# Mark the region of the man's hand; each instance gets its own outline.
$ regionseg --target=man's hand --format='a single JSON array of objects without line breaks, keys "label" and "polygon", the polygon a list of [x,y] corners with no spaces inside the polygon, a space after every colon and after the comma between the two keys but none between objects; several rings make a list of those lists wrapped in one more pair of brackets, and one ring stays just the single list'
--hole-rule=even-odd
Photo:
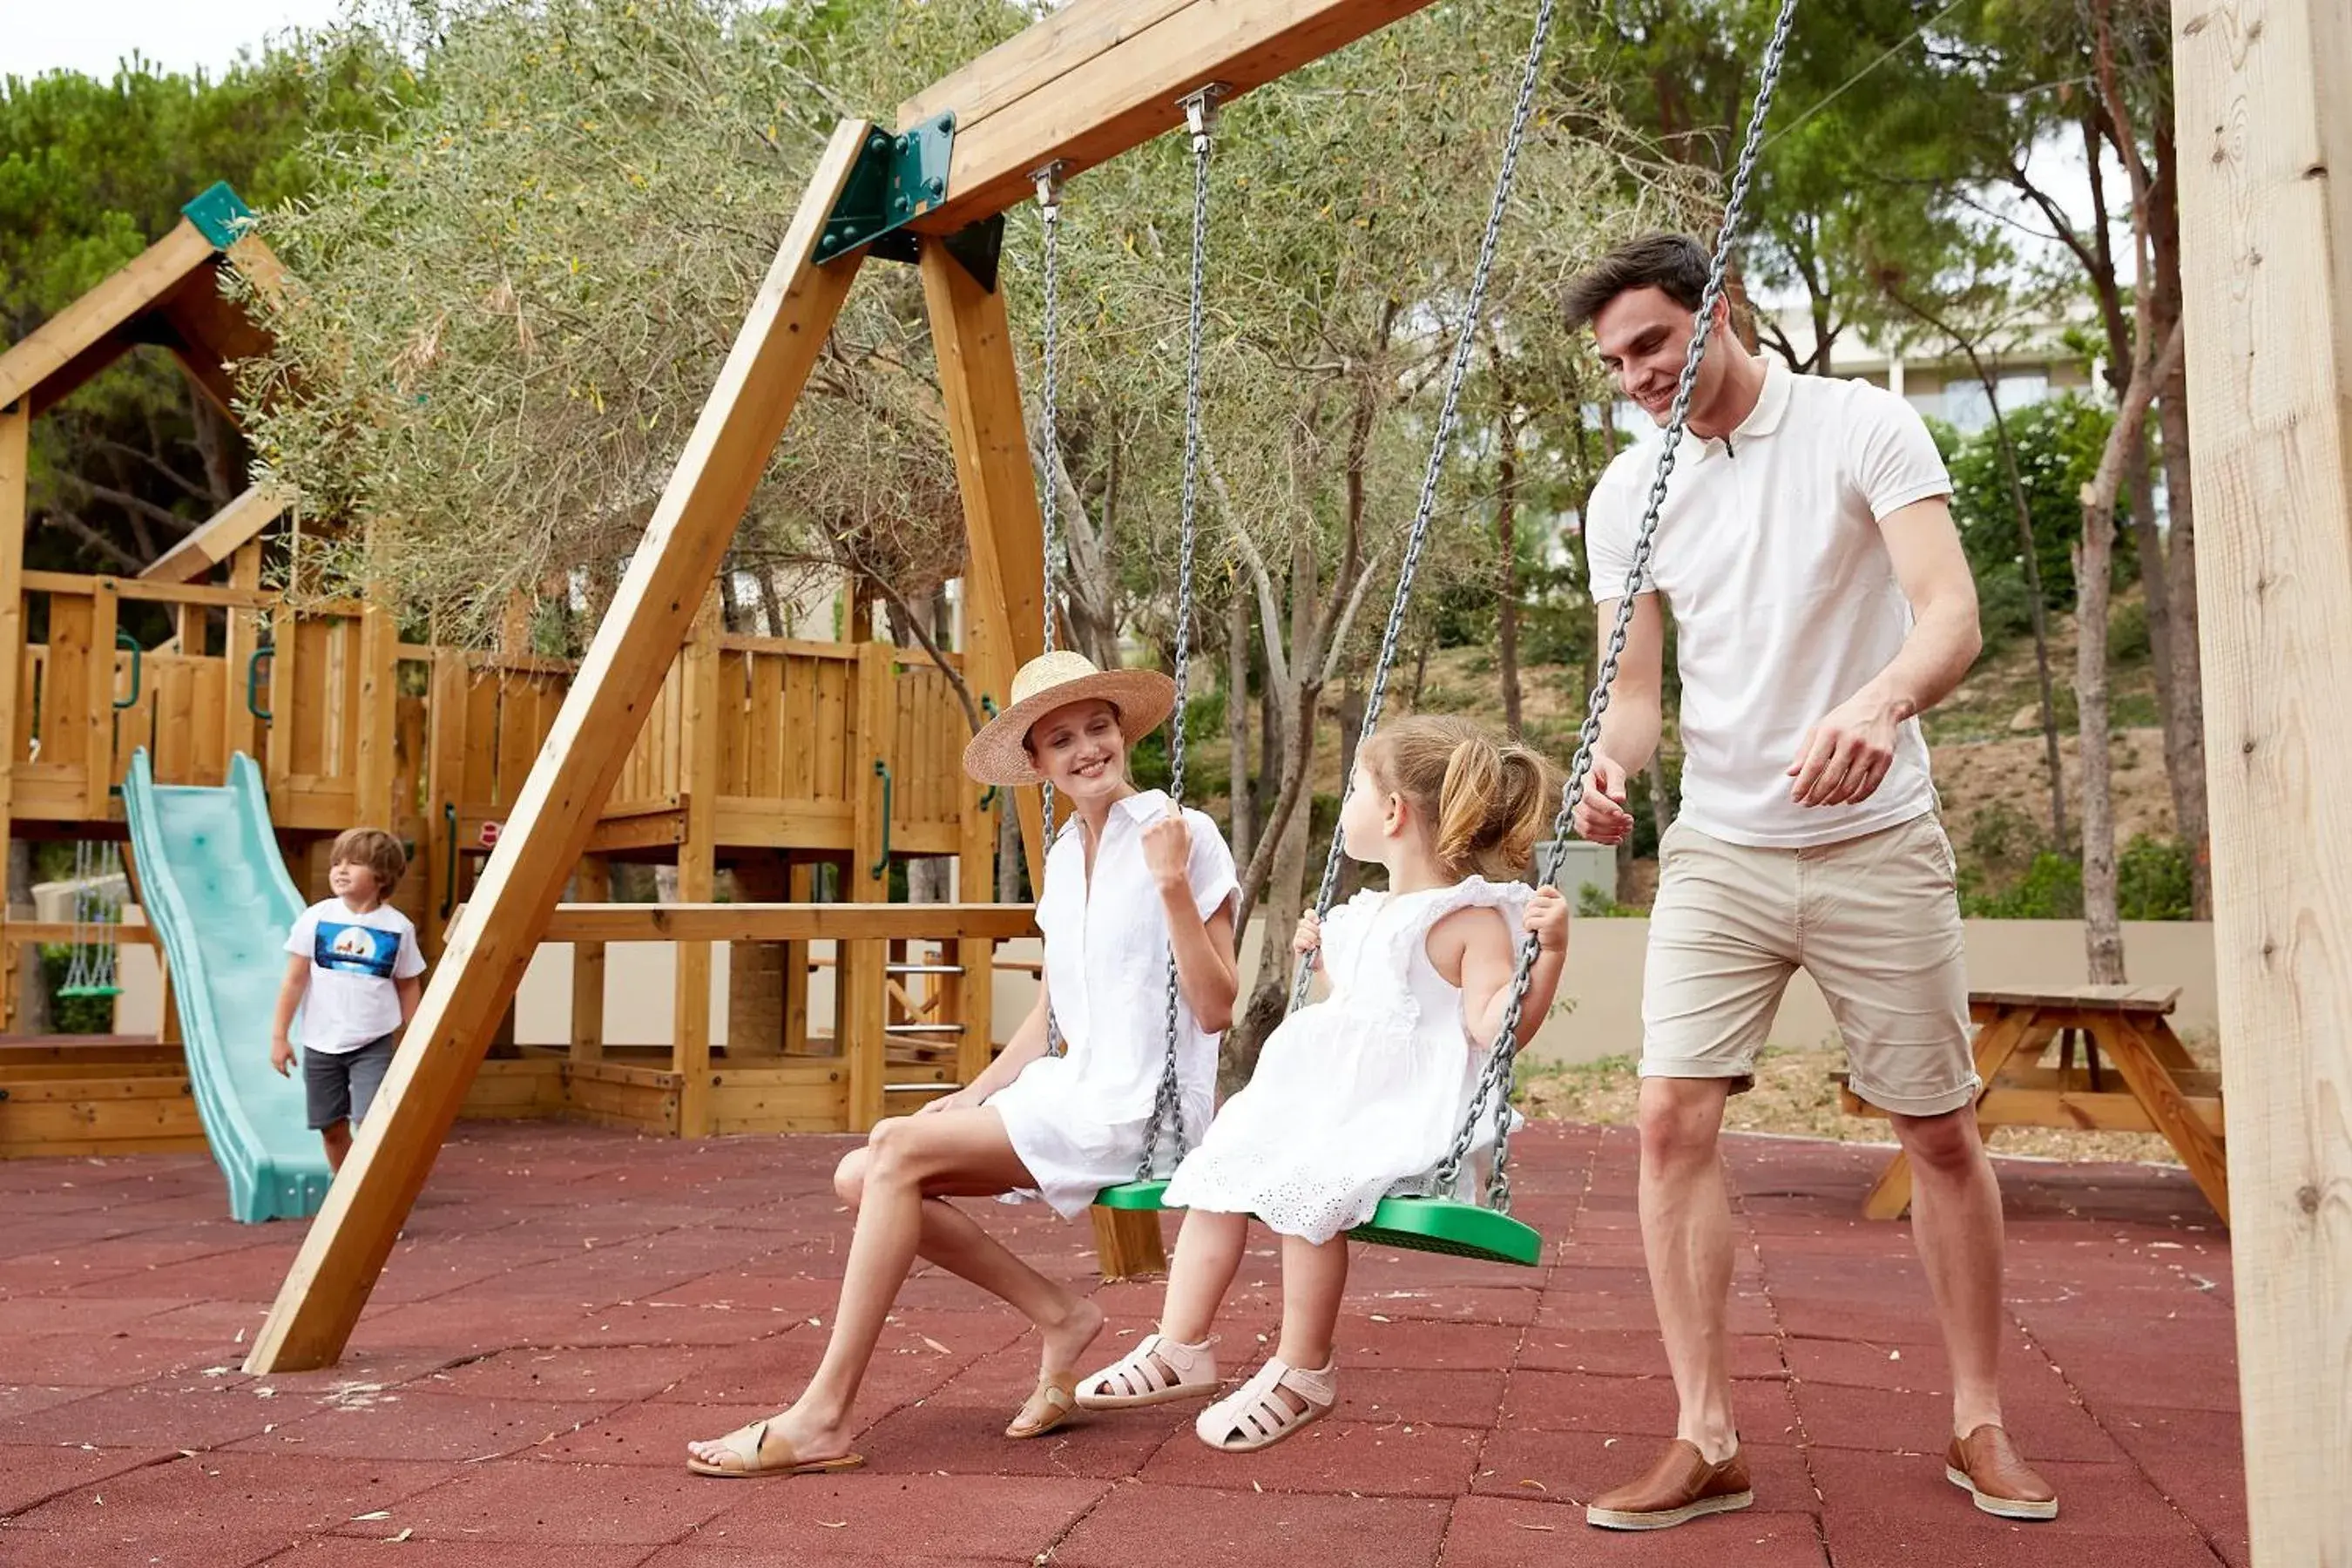
[{"label": "man's hand", "polygon": [[1808,730],[1787,773],[1791,779],[1790,799],[1801,805],[1816,806],[1857,803],[1871,797],[1891,768],[1901,715],[1892,702],[1865,691],[1844,702]]},{"label": "man's hand", "polygon": [[289,1039],[284,1034],[273,1037],[271,1052],[271,1065],[282,1077],[290,1076],[290,1070],[295,1060],[295,1052]]},{"label": "man's hand", "polygon": [[1612,846],[1624,839],[1635,825],[1633,816],[1623,808],[1627,795],[1626,772],[1619,763],[1596,749],[1591,755],[1590,773],[1574,813],[1574,826],[1579,836],[1590,842]]}]

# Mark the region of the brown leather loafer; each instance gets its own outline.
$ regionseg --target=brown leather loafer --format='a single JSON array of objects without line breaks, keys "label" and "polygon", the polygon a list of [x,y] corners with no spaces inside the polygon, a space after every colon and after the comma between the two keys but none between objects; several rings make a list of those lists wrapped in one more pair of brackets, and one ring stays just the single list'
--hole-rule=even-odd
[{"label": "brown leather loafer", "polygon": [[1587,1523],[1608,1530],[1641,1531],[1670,1528],[1706,1515],[1745,1509],[1752,1505],[1754,1499],[1745,1458],[1737,1451],[1719,1464],[1708,1464],[1696,1444],[1676,1438],[1641,1479],[1597,1497],[1587,1508]]},{"label": "brown leather loafer", "polygon": [[1971,1493],[1976,1509],[1999,1517],[2022,1521],[2047,1521],[2056,1518],[2058,1506],[2055,1491],[2024,1462],[2002,1427],[1987,1423],[1975,1428],[1964,1438],[1954,1437],[1947,1454],[1947,1479]]}]

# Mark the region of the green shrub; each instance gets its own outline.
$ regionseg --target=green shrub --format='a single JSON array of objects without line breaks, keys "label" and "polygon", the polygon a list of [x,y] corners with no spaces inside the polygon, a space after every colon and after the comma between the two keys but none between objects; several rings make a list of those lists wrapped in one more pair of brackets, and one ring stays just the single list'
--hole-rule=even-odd
[{"label": "green shrub", "polygon": [[2121,919],[2143,921],[2186,920],[2191,916],[2191,864],[2189,847],[2176,837],[2136,834],[2117,857],[2117,905]]},{"label": "green shrub", "polygon": [[2021,920],[2070,920],[2081,918],[2083,910],[2080,865],[2076,860],[2044,850],[2036,855],[2023,875],[2002,891],[1983,891],[1971,885],[1977,879],[1965,879],[1961,897],[1963,913],[1970,918]]}]

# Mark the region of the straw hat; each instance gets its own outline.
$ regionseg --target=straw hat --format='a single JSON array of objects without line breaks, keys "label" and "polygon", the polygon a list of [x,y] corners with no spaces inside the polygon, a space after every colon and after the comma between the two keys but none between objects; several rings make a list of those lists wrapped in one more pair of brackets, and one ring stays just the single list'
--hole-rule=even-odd
[{"label": "straw hat", "polygon": [[1075,650],[1046,653],[1024,664],[1013,677],[1009,705],[971,740],[963,755],[967,774],[982,784],[1005,785],[1034,784],[1045,782],[1024,744],[1032,728],[1050,712],[1074,703],[1098,700],[1111,704],[1118,712],[1125,740],[1130,747],[1166,721],[1175,706],[1175,683],[1159,671],[1118,669],[1105,672]]}]

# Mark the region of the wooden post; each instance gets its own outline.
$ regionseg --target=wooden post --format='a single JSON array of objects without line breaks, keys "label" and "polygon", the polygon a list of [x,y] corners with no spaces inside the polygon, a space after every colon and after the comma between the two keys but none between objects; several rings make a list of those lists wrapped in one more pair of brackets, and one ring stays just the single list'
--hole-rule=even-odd
[{"label": "wooden post", "polygon": [[[954,990],[959,1011],[950,1016],[965,1026],[958,1045],[958,1082],[970,1085],[992,1061],[993,958],[994,941],[963,938],[945,945],[963,972]],[[992,901],[995,896],[993,873],[997,810],[980,806],[981,786],[959,775],[953,786],[958,792],[960,827],[954,898],[961,901]]]},{"label": "wooden post", "polygon": [[[1016,367],[1003,296],[985,289],[938,243],[925,243],[919,263],[967,528],[970,563],[966,579],[967,674],[979,689],[1003,700],[1018,665],[1044,651],[1043,532],[1022,410]],[[1117,1279],[1164,1269],[1167,1262],[1156,1214],[1097,1209],[1092,1212],[1104,1277]],[[1043,887],[1042,810],[1038,791],[1014,790],[1033,889]]]},{"label": "wooden post", "polygon": [[[810,944],[803,940],[782,944],[783,966],[783,1009],[782,1049],[788,1055],[811,1055],[809,1034],[809,977]],[[786,898],[798,904],[813,901],[814,866],[802,861],[789,866]]]},{"label": "wooden post", "polygon": [[[570,1059],[575,1063],[589,1063],[602,1059],[604,1026],[606,950],[603,942],[576,942],[572,947]],[[591,856],[582,858],[574,873],[574,898],[578,902],[603,902],[609,900],[611,889],[610,864],[604,858]]]},{"label": "wooden post", "polygon": [[[782,943],[739,942],[730,944],[727,1017],[729,1062],[779,1057],[785,1048],[786,966],[790,954]],[[738,900],[750,902],[782,902],[788,897],[790,879],[781,859],[767,858],[738,861],[731,868]]]},{"label": "wooden post", "polygon": [[274,799],[287,788],[292,771],[293,707],[298,689],[297,650],[299,620],[294,611],[281,605],[271,612],[271,653],[266,663],[268,674],[259,689],[268,694],[261,706],[270,714],[263,739],[265,784]]},{"label": "wooden post", "polygon": [[629,752],[615,738],[637,734],[856,274],[857,254],[820,268],[811,258],[871,126],[852,120],[836,130],[668,482],[462,918],[353,1149],[309,1233],[246,1363],[255,1373],[315,1368],[337,1360],[457,1114],[496,1020],[512,996]]},{"label": "wooden post", "polygon": [[438,963],[446,947],[448,914],[462,900],[462,871],[456,840],[459,829],[453,814],[460,800],[465,763],[468,673],[463,654],[446,647],[434,650],[429,677],[425,769],[426,920],[420,923],[420,942],[427,957]]},{"label": "wooden post", "polygon": [[[895,727],[895,655],[887,645],[869,641],[859,645],[849,755],[855,795],[852,853],[845,875],[846,902],[888,902],[888,821],[885,812],[885,781],[874,770],[875,763],[894,763],[892,742]],[[837,943],[836,980],[838,1027],[848,1079],[849,1129],[866,1131],[883,1118],[887,1064],[887,942],[857,941]]]},{"label": "wooden post", "polygon": [[[25,652],[22,580],[23,551],[27,522],[26,495],[29,475],[29,402],[21,400],[0,410],[0,853],[12,842],[15,770],[21,757],[16,733]],[[5,889],[0,886],[0,1028],[12,1027],[22,955],[8,936],[8,900]]]},{"label": "wooden post", "polygon": [[359,625],[360,679],[354,816],[355,824],[383,824],[389,831],[403,815],[394,798],[397,734],[397,624],[391,611],[373,603],[362,609]]},{"label": "wooden post", "polygon": [[[260,642],[258,616],[252,610],[234,608],[226,611],[226,627],[225,648],[226,691],[224,706],[225,726],[224,760],[239,752],[257,756],[256,719],[248,709],[247,686],[252,658]],[[250,591],[258,589],[262,565],[260,542],[257,541],[238,548],[232,560],[230,586]]]},{"label": "wooden post", "polygon": [[[938,243],[925,243],[919,264],[968,535],[966,675],[976,691],[1005,702],[1014,669],[1044,650],[1043,529],[1024,419],[1017,371],[1003,295],[987,290]],[[1043,887],[1042,803],[1035,790],[1014,791],[1033,889]],[[969,888],[959,896],[970,900],[980,895]]]},{"label": "wooden post", "polygon": [[[678,900],[687,903],[709,903],[715,892],[715,818],[719,783],[719,638],[721,629],[721,602],[715,587],[707,592],[681,658],[683,710],[679,742],[684,836],[677,849]],[[672,1068],[678,1076],[678,1135],[689,1138],[707,1136],[710,1126],[712,944],[707,941],[677,942]]]},{"label": "wooden post", "polygon": [[115,693],[118,673],[115,642],[119,622],[119,593],[115,578],[99,576],[93,583],[90,646],[88,654],[84,815],[89,820],[104,821],[110,816],[110,786],[114,783]]},{"label": "wooden post", "polygon": [[2200,605],[2231,1240],[2252,1559],[2258,1568],[2352,1563],[2352,882],[2343,868],[2352,837],[2352,734],[2337,706],[2352,687],[2352,100],[2343,89],[2352,57],[2352,14],[2337,0],[2175,0],[2175,94],[2181,188],[2182,283],[2199,542]]}]

